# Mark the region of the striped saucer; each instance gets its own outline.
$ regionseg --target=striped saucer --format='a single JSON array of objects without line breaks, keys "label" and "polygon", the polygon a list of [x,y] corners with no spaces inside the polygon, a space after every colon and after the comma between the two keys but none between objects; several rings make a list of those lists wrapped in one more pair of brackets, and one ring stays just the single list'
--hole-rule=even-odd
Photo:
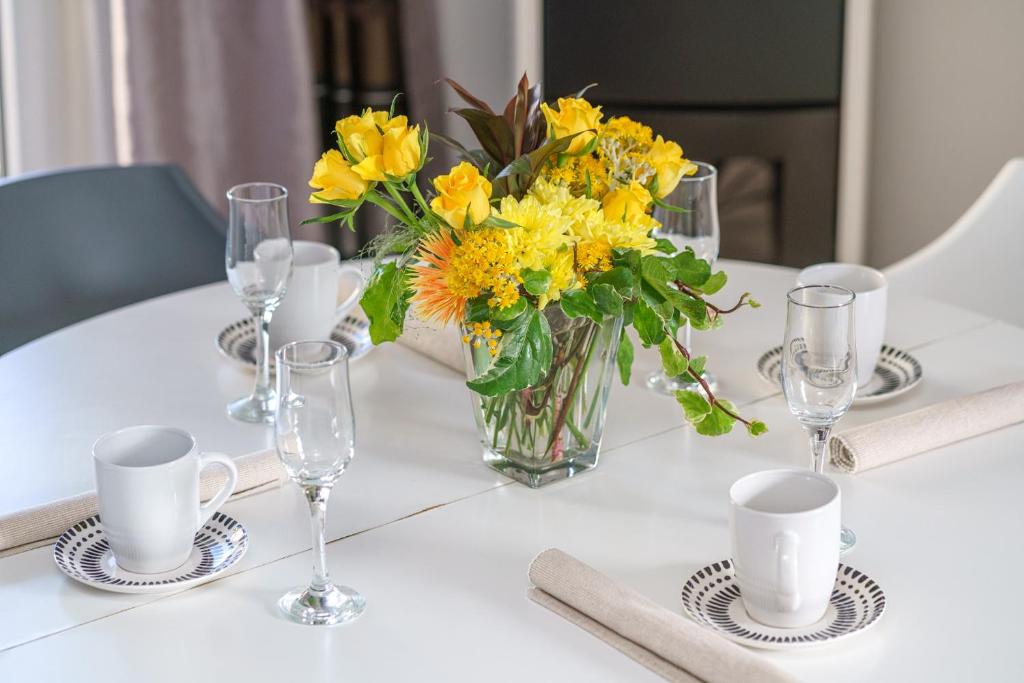
[{"label": "striped saucer", "polygon": [[682,591],[682,601],[685,612],[696,622],[714,630],[723,636],[746,646],[763,649],[782,650],[796,649],[835,642],[866,630],[877,622],[885,610],[886,598],[880,586],[867,575],[844,564],[839,564],[836,581],[825,616],[814,624],[798,628],[776,628],[754,621],[747,613],[740,598],[740,592],[730,560],[724,560],[703,568],[688,579]]},{"label": "striped saucer", "polygon": [[[920,362],[908,352],[883,344],[871,380],[864,387],[858,387],[854,400],[854,405],[860,405],[881,402],[900,395],[918,385],[924,375]],[[777,346],[765,352],[757,361],[757,371],[764,380],[777,386],[781,383],[782,346]]]},{"label": "striped saucer", "polygon": [[99,515],[95,515],[75,525],[60,536],[54,545],[54,558],[60,570],[69,577],[94,588],[121,593],[158,593],[174,591],[194,586],[214,578],[236,563],[245,554],[248,544],[248,535],[241,523],[220,512],[216,512],[195,536],[192,553],[183,565],[167,572],[156,574],[141,574],[127,571],[116,564],[103,530]]}]

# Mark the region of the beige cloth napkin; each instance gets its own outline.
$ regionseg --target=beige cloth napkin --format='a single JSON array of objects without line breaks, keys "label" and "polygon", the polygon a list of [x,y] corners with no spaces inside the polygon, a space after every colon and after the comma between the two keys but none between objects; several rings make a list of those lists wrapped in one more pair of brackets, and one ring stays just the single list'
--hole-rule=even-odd
[{"label": "beige cloth napkin", "polygon": [[852,429],[834,436],[829,443],[830,460],[834,466],[851,473],[855,473],[897,461],[933,449],[1024,421],[1024,382],[1018,382],[939,403],[902,415]]},{"label": "beige cloth napkin", "polygon": [[534,586],[528,593],[531,599],[586,630],[666,679],[683,683],[791,683],[795,680],[767,660],[695,623],[656,604],[634,590],[618,583],[558,549],[548,549],[539,554],[531,563],[528,574]]},{"label": "beige cloth napkin", "polygon": [[[0,517],[0,557],[4,557],[53,543],[59,535],[78,522],[98,513],[98,500],[95,492],[89,492],[6,515]],[[289,479],[274,449],[240,456],[234,460],[239,474],[237,487],[230,500],[248,496],[278,487]],[[213,497],[227,481],[223,467],[209,467],[203,471],[200,484],[200,496],[204,502]]]},{"label": "beige cloth napkin", "polygon": [[433,328],[411,316],[407,318],[403,333],[396,342],[454,370],[461,375],[465,375],[465,363],[460,332],[455,325],[450,325],[440,330]]}]

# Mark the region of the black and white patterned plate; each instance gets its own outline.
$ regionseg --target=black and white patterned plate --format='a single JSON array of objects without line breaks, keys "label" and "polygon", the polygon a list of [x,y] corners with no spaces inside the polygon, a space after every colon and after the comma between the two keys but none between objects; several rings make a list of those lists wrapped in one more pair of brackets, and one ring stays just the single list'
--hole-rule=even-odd
[{"label": "black and white patterned plate", "polygon": [[[217,337],[216,342],[218,349],[224,356],[238,364],[254,370],[256,365],[255,354],[256,342],[255,325],[252,318],[236,321],[223,329]],[[363,318],[349,314],[336,325],[331,334],[332,340],[348,348],[350,361],[355,360],[367,354],[373,347],[369,333],[369,322]],[[274,371],[274,358],[271,354],[271,371]]]},{"label": "black and white patterned plate", "polygon": [[816,623],[800,628],[777,628],[758,623],[748,615],[741,601],[739,588],[729,559],[702,568],[688,579],[682,591],[682,601],[685,612],[695,621],[716,631],[725,637],[750,647],[779,650],[794,649],[834,642],[865,630],[877,622],[885,610],[886,598],[880,586],[866,575],[844,564],[839,565],[835,584],[825,616]]},{"label": "black and white patterned plate", "polygon": [[141,574],[127,571],[117,565],[104,535],[99,516],[93,516],[75,525],[60,536],[54,547],[54,558],[61,571],[69,577],[87,585],[104,590],[125,593],[162,593],[187,588],[209,580],[233,565],[245,554],[248,544],[248,535],[243,525],[232,518],[216,511],[211,518],[196,535],[192,553],[182,566],[168,572],[156,574]]},{"label": "black and white patterned plate", "polygon": [[[854,401],[858,405],[884,401],[902,394],[913,388],[921,381],[923,374],[922,366],[917,359],[907,352],[883,344],[872,378],[866,386],[858,388]],[[781,384],[781,361],[782,347],[778,346],[767,351],[757,360],[757,369],[760,376],[767,381],[777,386]]]}]

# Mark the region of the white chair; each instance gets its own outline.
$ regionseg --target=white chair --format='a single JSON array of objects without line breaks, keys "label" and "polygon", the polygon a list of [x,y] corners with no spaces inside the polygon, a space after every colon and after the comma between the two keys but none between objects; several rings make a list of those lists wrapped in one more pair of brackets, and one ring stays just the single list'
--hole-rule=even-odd
[{"label": "white chair", "polygon": [[1014,158],[1007,163],[971,207],[945,232],[930,244],[884,270],[892,286],[937,298],[1024,327],[1024,215],[1024,158]]}]

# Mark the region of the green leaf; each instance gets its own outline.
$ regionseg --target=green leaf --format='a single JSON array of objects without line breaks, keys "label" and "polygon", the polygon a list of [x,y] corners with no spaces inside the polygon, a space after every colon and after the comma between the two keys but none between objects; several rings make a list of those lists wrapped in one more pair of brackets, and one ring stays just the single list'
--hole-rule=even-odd
[{"label": "green leaf", "polygon": [[662,320],[658,315],[643,299],[637,301],[634,311],[633,325],[637,332],[644,347],[648,347],[653,344],[659,344],[665,337]]},{"label": "green leaf", "polygon": [[494,396],[531,387],[549,369],[552,359],[551,332],[546,317],[534,308],[529,308],[517,321],[517,325],[509,329],[503,336],[498,358],[485,373],[466,383],[470,389],[485,396]]},{"label": "green leaf", "polygon": [[505,308],[498,308],[488,309],[490,318],[494,321],[501,322],[512,321],[520,316],[526,309],[528,305],[526,299],[521,297],[513,304]]},{"label": "green leaf", "polygon": [[[520,227],[519,225],[510,221],[501,218],[495,215],[491,214],[484,219],[479,225],[481,227],[489,227],[505,229]],[[467,218],[471,212],[467,210]]]},{"label": "green leaf", "polygon": [[640,252],[634,249],[613,248],[612,253],[612,262],[614,266],[624,266],[635,273],[640,270],[642,258]]},{"label": "green leaf", "polygon": [[664,371],[668,377],[677,377],[686,372],[688,365],[687,359],[678,351],[673,340],[666,336],[659,345],[659,350]]},{"label": "green leaf", "polygon": [[597,284],[605,284],[609,285],[619,292],[622,297],[627,299],[632,298],[636,295],[635,286],[635,279],[632,272],[628,267],[622,266],[616,266],[592,279],[592,283]]},{"label": "green leaf", "polygon": [[591,284],[590,290],[599,310],[604,314],[614,316],[623,313],[623,298],[612,285],[604,283]]},{"label": "green leaf", "polygon": [[712,274],[700,287],[701,291],[707,294],[714,294],[721,290],[727,282],[727,274],[723,271],[719,271]]},{"label": "green leaf", "polygon": [[486,320],[490,317],[490,309],[487,303],[488,296],[480,296],[469,300],[466,307],[465,318],[467,322],[482,322]]},{"label": "green leaf", "polygon": [[584,316],[598,323],[602,322],[603,317],[594,300],[590,294],[584,289],[577,289],[562,293],[560,301],[560,305],[564,314],[570,318],[576,318]]},{"label": "green leaf", "polygon": [[762,307],[761,306],[761,304],[752,298],[748,298],[747,303],[747,305],[754,309]]},{"label": "green leaf", "polygon": [[750,436],[758,436],[768,431],[768,429],[765,423],[761,421],[754,420],[750,422],[747,426],[747,430]]},{"label": "green leaf", "polygon": [[619,346],[616,355],[616,359],[621,381],[623,385],[628,385],[631,377],[631,369],[634,358],[634,348],[627,332],[627,328],[623,326],[620,336]]},{"label": "green leaf", "polygon": [[523,279],[523,284],[527,292],[536,296],[544,294],[548,291],[551,283],[551,274],[546,270],[538,270],[524,269],[520,272]]},{"label": "green leaf", "polygon": [[361,299],[360,303],[370,322],[369,332],[374,345],[397,339],[401,335],[411,294],[406,287],[405,271],[396,267],[393,261],[378,267]]},{"label": "green leaf", "polygon": [[707,358],[706,356],[699,356],[695,357],[692,357],[689,362],[689,368],[699,375],[703,375],[706,364]]},{"label": "green leaf", "polygon": [[709,278],[711,274],[710,264],[706,261],[696,258],[692,249],[688,248],[672,257],[672,268],[674,279],[694,287],[701,287]]},{"label": "green leaf", "polygon": [[656,250],[665,254],[671,255],[677,253],[677,248],[670,240],[663,238],[658,238],[656,241]]},{"label": "green leaf", "polygon": [[[721,407],[716,404],[708,415],[695,424],[697,433],[706,436],[716,436],[723,435],[730,432],[735,422],[735,419],[723,411]],[[731,411],[732,406],[727,402],[720,399],[720,402],[727,405]]]},{"label": "green leaf", "polygon": [[707,400],[701,394],[691,391],[677,391],[675,395],[677,401],[683,409],[687,420],[692,423],[696,424],[706,418],[712,411],[711,407]]}]

